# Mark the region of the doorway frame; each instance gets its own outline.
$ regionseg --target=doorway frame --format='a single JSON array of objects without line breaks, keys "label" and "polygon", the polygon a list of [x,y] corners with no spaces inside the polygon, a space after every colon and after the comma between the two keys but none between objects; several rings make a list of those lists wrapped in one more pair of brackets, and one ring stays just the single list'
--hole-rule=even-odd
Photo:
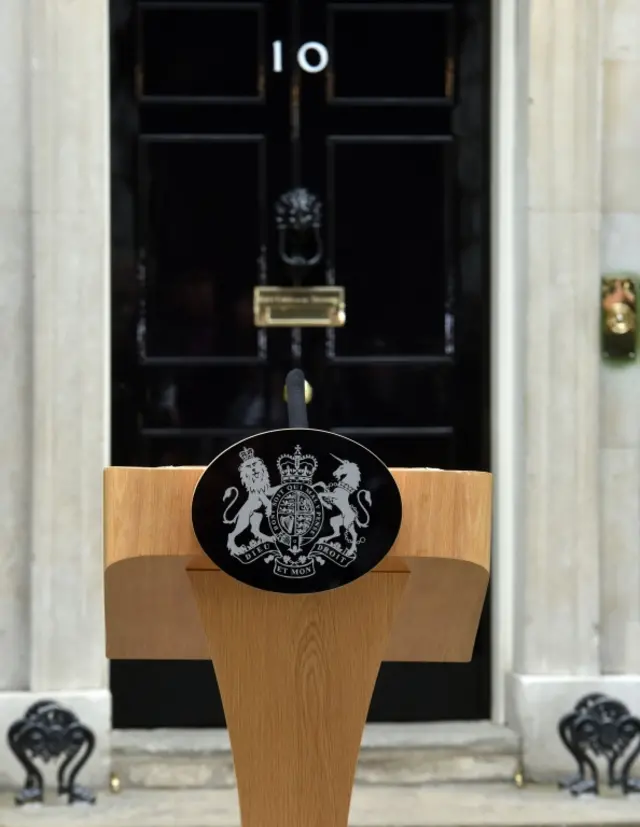
[{"label": "doorway frame", "polygon": [[507,679],[513,669],[516,571],[516,550],[518,546],[518,516],[520,512],[521,480],[518,452],[522,450],[522,409],[523,387],[521,365],[522,349],[521,325],[522,311],[519,262],[518,214],[519,190],[517,133],[521,52],[520,48],[518,0],[491,0],[491,59],[490,178],[491,184],[490,237],[490,318],[491,330],[490,341],[491,469],[494,480],[494,491],[491,584],[492,603],[491,626],[491,721],[497,724],[505,724],[507,716]]},{"label": "doorway frame", "polygon": [[[522,373],[519,368],[521,355],[521,274],[518,267],[519,251],[522,247],[516,219],[519,200],[518,147],[519,81],[523,39],[519,31],[522,14],[517,10],[519,0],[491,0],[490,61],[491,68],[490,159],[490,322],[491,326],[490,367],[491,470],[494,476],[494,504],[491,586],[491,697],[490,720],[503,725],[507,716],[506,689],[507,679],[513,668],[515,604],[515,555],[518,546],[521,480],[517,451],[522,447]],[[94,39],[109,44],[109,3],[105,0],[103,13],[93,13],[89,18],[95,26]],[[105,330],[111,330],[111,311],[109,297],[112,277],[109,255],[105,259],[105,295],[103,299]],[[111,341],[106,335],[102,344],[100,371],[109,387],[111,374]],[[104,215],[99,217],[106,251],[111,249],[110,200],[104,199]],[[100,83],[93,90],[104,112],[110,113],[109,84]],[[105,389],[106,444],[111,440],[111,394]],[[110,116],[105,121],[104,146],[107,160],[106,177],[110,176]],[[103,51],[108,78],[110,58],[109,49]]]}]

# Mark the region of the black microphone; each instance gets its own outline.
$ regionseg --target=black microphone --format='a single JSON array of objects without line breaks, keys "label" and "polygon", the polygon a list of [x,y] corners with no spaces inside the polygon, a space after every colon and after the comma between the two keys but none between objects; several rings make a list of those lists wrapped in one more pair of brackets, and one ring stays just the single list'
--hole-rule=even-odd
[{"label": "black microphone", "polygon": [[307,408],[305,398],[305,377],[303,371],[298,368],[294,368],[287,374],[285,383],[287,395],[288,419],[288,426],[291,428],[308,428],[308,419]]}]

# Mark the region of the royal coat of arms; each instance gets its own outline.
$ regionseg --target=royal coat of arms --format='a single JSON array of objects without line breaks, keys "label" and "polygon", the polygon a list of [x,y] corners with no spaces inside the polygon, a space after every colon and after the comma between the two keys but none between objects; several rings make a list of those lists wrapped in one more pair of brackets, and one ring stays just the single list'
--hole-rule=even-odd
[{"label": "royal coat of arms", "polygon": [[354,462],[330,454],[334,464],[331,482],[314,481],[319,462],[312,454],[303,454],[299,444],[292,454],[281,454],[276,463],[280,481],[273,485],[266,463],[245,445],[240,452],[239,479],[247,494],[241,505],[238,486],[229,486],[224,493],[223,502],[227,503],[223,518],[224,525],[233,526],[228,535],[227,548],[232,557],[247,565],[262,561],[273,566],[274,575],[294,579],[312,577],[316,571],[316,565],[324,566],[327,561],[344,569],[357,559],[358,546],[367,539],[358,532],[369,527],[372,500],[370,491],[360,488],[361,474],[359,466]]}]

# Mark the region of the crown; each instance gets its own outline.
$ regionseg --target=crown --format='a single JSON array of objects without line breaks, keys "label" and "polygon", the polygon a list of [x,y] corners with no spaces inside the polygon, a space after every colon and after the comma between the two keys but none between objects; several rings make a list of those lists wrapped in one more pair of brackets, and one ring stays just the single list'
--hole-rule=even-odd
[{"label": "crown", "polygon": [[293,455],[282,455],[278,458],[277,465],[281,478],[283,484],[295,482],[310,484],[318,464],[316,459],[310,455],[302,455],[300,445],[296,447]]},{"label": "crown", "polygon": [[241,459],[243,464],[250,460],[254,458],[254,450],[249,447],[245,447],[238,453]]}]

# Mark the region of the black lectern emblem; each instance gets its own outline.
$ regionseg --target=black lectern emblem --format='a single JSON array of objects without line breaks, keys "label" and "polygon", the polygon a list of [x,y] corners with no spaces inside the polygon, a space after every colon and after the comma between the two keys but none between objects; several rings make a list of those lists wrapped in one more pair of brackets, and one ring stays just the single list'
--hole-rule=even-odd
[{"label": "black lectern emblem", "polygon": [[195,490],[193,505],[194,530],[204,550],[221,569],[250,585],[274,591],[293,592],[316,592],[346,584],[367,572],[383,558],[395,540],[401,522],[401,501],[395,482],[384,464],[363,446],[339,435],[315,430],[295,428],[264,433],[246,440],[224,452],[208,467]]}]

